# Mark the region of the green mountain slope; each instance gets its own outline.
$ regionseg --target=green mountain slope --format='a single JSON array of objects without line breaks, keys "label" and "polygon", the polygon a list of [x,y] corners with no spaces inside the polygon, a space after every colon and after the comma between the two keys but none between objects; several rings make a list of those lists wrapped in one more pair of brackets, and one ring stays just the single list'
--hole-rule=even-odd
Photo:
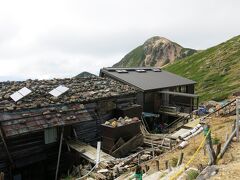
[{"label": "green mountain slope", "polygon": [[151,66],[160,67],[165,65],[169,63],[173,63],[176,60],[181,59],[190,55],[191,55],[196,52],[196,50],[182,47],[182,46],[163,37],[156,36],[147,40],[144,44],[139,46],[123,57],[121,61],[112,66],[115,67],[140,67]]},{"label": "green mountain slope", "polygon": [[208,49],[197,53],[193,55],[176,62],[165,67],[165,69],[169,71],[191,79],[197,81],[196,90],[200,96],[200,100],[203,101],[212,99],[215,100],[221,100],[232,94],[232,93],[240,91],[240,36],[236,36],[230,40]]},{"label": "green mountain slope", "polygon": [[91,77],[95,77],[97,76],[93,74],[86,71],[84,71],[82,72],[76,76],[74,77],[77,78],[84,78]]}]

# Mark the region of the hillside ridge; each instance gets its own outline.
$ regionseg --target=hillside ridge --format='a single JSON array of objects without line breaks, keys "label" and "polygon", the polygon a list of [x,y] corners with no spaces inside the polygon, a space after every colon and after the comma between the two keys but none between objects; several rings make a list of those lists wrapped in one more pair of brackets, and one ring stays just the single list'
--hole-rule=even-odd
[{"label": "hillside ridge", "polygon": [[119,62],[113,65],[113,67],[149,67],[147,66],[161,67],[169,63],[172,63],[178,60],[193,54],[197,52],[196,50],[188,48],[185,48],[178,44],[167,39],[168,38],[157,36],[153,36],[155,37],[152,37],[136,48],[123,57]]},{"label": "hillside ridge", "polygon": [[197,82],[196,88],[196,92],[200,97],[201,101],[210,100],[210,99],[217,100],[222,100],[226,98],[234,93],[240,92],[240,78],[239,80],[240,72],[240,36],[236,36],[220,44],[202,51],[196,53],[179,61],[177,61],[164,67],[166,70],[182,76],[193,80]]}]

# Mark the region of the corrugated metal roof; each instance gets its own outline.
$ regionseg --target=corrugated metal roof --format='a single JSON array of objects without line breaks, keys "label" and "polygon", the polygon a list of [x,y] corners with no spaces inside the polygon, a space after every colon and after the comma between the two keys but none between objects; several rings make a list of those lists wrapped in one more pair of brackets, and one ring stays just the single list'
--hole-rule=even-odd
[{"label": "corrugated metal roof", "polygon": [[[137,72],[136,70],[142,69],[140,68],[102,68],[100,74],[104,74],[120,81],[123,82],[130,84],[142,90],[143,91],[147,91],[166,88],[171,87],[185,85],[194,84],[197,82],[188,79],[169,72],[163,70],[159,71],[155,71],[153,70],[157,68],[141,68],[145,70],[145,72]],[[120,73],[115,70],[123,69],[128,71],[128,73]]]}]

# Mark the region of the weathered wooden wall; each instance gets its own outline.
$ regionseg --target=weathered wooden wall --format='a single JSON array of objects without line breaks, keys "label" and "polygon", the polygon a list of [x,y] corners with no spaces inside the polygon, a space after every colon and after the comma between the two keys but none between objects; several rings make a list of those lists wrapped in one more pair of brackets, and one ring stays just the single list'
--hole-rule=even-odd
[{"label": "weathered wooden wall", "polygon": [[[44,137],[44,129],[34,132],[30,131],[19,135],[5,137],[8,149],[13,160],[14,165],[11,165],[3,145],[0,140],[0,171],[4,171],[8,180],[10,177],[9,167],[12,167],[12,175],[20,173],[24,179],[50,179],[54,178],[56,166],[59,141],[49,144],[45,144]],[[61,116],[65,120],[63,125],[66,129],[70,128],[70,132],[66,133],[64,139],[75,138],[75,134],[79,140],[95,145],[100,138],[100,124],[104,123],[105,121],[115,117],[115,112],[116,108],[128,107],[136,103],[136,96],[131,95],[131,96],[122,97],[115,99],[110,99],[87,104],[84,104],[84,110],[74,110],[71,108],[66,108]],[[60,164],[60,172],[66,172],[72,162],[66,145],[64,141]],[[67,115],[76,116],[75,118],[69,119],[68,120]],[[55,111],[50,114],[55,117]],[[48,125],[51,127],[59,127],[57,126]],[[28,115],[27,119],[32,119]],[[79,107],[74,105],[70,107]],[[31,111],[31,115],[35,113]],[[50,118],[48,122],[52,122]]]}]

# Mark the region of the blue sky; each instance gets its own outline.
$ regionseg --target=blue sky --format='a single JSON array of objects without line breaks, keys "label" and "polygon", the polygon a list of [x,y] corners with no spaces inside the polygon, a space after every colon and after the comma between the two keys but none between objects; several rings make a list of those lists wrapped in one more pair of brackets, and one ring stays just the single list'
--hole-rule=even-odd
[{"label": "blue sky", "polygon": [[157,35],[165,37],[178,43],[183,46],[198,49],[204,49],[222,42],[232,37],[240,34],[240,13],[239,9],[240,5],[240,1],[234,0],[144,0],[52,0],[31,1],[30,0],[9,0],[0,2],[0,80],[39,79],[71,77],[83,71],[87,71],[98,74],[100,68],[110,66],[117,62],[126,54],[149,38]]}]

